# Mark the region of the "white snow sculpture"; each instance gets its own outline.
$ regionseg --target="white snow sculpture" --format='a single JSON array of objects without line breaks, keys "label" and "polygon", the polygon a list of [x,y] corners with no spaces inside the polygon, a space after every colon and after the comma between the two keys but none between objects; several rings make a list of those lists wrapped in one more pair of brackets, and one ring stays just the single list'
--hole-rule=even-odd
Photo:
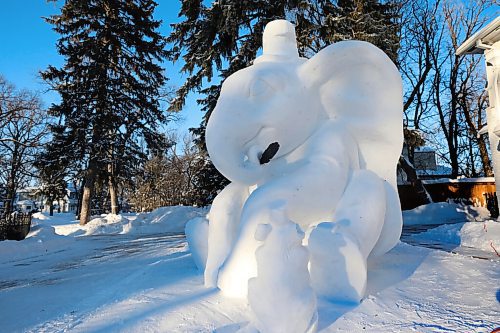
[{"label": "white snow sculpture", "polygon": [[350,41],[335,43],[308,60],[298,57],[293,24],[279,19],[268,24],[264,32],[263,55],[257,58],[253,65],[228,77],[223,85],[218,103],[209,120],[206,131],[207,148],[213,163],[222,174],[232,181],[214,200],[209,216],[208,255],[205,271],[205,285],[218,286],[224,294],[237,297],[247,297],[249,279],[257,276],[256,250],[259,243],[254,237],[258,225],[267,219],[276,202],[283,203],[283,215],[311,233],[307,242],[311,253],[310,270],[312,285],[319,297],[360,301],[366,288],[366,258],[388,252],[399,240],[402,224],[401,211],[396,189],[396,167],[402,147],[402,87],[400,75],[392,62],[381,50],[366,42]]},{"label": "white snow sculpture", "polygon": [[199,271],[204,271],[208,254],[208,246],[207,242],[208,234],[208,228],[209,228],[207,219],[203,217],[195,217],[187,222],[185,226],[185,233],[191,254],[196,265]]}]

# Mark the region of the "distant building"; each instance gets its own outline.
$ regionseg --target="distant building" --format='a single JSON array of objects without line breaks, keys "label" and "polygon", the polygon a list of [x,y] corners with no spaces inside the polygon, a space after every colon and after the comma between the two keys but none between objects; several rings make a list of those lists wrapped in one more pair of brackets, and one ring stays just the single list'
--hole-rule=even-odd
[{"label": "distant building", "polygon": [[434,171],[437,170],[436,155],[435,150],[429,147],[424,147],[415,149],[414,156],[414,167],[418,170],[430,170]]},{"label": "distant building", "polygon": [[22,205],[23,202],[27,201],[31,201],[34,205],[33,209],[41,209],[41,208],[43,204],[43,197],[40,192],[40,189],[37,187],[27,187],[22,189],[21,189],[16,192],[16,196],[14,202],[14,206],[19,207],[19,202]]},{"label": "distant building", "polygon": [[66,189],[67,192],[65,198],[63,198],[63,203],[62,201],[63,207],[64,205],[63,210],[66,212],[70,212],[74,213],[77,211],[78,207],[78,189],[73,186],[68,184],[67,188]]},{"label": "distant building", "polygon": [[[43,211],[50,211],[50,206],[47,202],[47,198],[42,193],[40,187],[28,187],[17,191],[16,195],[15,204],[19,210],[24,211],[30,202],[35,206],[31,209],[33,210],[37,209]],[[75,213],[77,209],[78,193],[74,186],[68,184],[65,195],[64,196],[53,201],[54,211],[67,212]]]},{"label": "distant building", "polygon": [[17,210],[23,213],[29,213],[37,210],[37,207],[34,201],[30,200],[20,200],[22,201],[17,201],[15,205]]},{"label": "distant building", "polygon": [[[415,149],[413,157],[413,165],[419,178],[423,180],[432,179],[449,178],[451,174],[451,168],[441,165],[437,165],[436,153],[434,149],[430,147],[420,147]],[[402,185],[407,184],[406,176],[402,170],[398,170],[398,184]],[[403,154],[408,160],[408,151],[406,146],[404,146],[403,150]]]}]

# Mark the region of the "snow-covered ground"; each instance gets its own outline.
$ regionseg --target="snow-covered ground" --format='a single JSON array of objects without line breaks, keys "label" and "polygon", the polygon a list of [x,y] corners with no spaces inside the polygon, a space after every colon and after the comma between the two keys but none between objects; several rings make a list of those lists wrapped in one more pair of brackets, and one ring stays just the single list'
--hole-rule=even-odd
[{"label": "snow-covered ground", "polygon": [[[204,288],[202,275],[198,272],[190,254],[182,231],[185,222],[191,218],[206,215],[206,210],[183,207],[166,207],[149,214],[114,216],[104,216],[81,228],[70,214],[56,214],[53,218],[38,214],[28,239],[20,242],[10,241],[0,242],[0,332],[234,332],[251,319],[247,303],[222,297],[217,291]],[[436,221],[461,223],[422,229],[423,233],[408,235],[416,244],[434,241],[472,248],[484,254],[487,260],[462,254],[456,254],[402,243],[376,262],[370,262],[368,296],[357,306],[319,301],[319,331],[326,332],[489,332],[500,325],[500,262],[492,247],[500,248],[500,223],[486,220],[482,211],[471,218],[458,219],[452,212],[465,207],[443,204],[419,208],[405,213],[405,221],[411,221],[412,226]]]}]

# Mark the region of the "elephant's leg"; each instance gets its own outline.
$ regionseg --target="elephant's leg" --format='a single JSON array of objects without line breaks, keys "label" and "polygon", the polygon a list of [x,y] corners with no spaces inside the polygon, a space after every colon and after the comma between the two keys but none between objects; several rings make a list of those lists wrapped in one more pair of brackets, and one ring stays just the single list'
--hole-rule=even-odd
[{"label": "elephant's leg", "polygon": [[387,201],[386,206],[385,222],[381,232],[381,234],[374,248],[370,253],[370,257],[376,257],[384,254],[393,248],[399,241],[401,235],[403,222],[401,208],[398,194],[396,189],[388,183],[384,182]]},{"label": "elephant's leg", "polygon": [[240,217],[242,208],[249,195],[249,188],[245,185],[233,182],[227,186],[217,195],[212,204],[209,214],[208,251],[207,260],[204,275],[206,287],[215,287],[217,284],[217,278],[219,270],[229,254],[236,238],[240,222]]},{"label": "elephant's leg", "polygon": [[311,233],[308,243],[311,256],[310,267],[311,280],[313,287],[319,296],[332,300],[337,300],[359,302],[364,295],[367,276],[367,258],[377,242],[383,226],[386,212],[386,201],[384,183],[375,173],[367,170],[359,170],[354,173],[334,214],[334,223],[323,223],[317,226]]},{"label": "elephant's leg", "polygon": [[234,249],[224,264],[219,273],[218,285],[225,295],[235,297],[247,297],[248,280],[257,275],[255,252],[259,244],[255,238],[255,234],[258,224],[272,224],[273,215],[278,207],[283,210],[286,218],[300,225],[304,229],[312,223],[326,220],[331,221],[336,202],[340,199],[349,175],[348,159],[337,161],[326,158],[317,158],[307,163],[301,168],[261,186],[252,193],[243,208],[240,231]]}]

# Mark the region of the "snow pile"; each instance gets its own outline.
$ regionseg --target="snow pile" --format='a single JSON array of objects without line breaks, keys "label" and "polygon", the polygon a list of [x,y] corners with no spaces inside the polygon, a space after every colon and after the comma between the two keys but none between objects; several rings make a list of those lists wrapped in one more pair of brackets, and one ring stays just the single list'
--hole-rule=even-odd
[{"label": "snow pile", "polygon": [[201,217],[206,215],[206,209],[186,206],[169,206],[156,209],[149,213],[141,213],[137,215],[128,216],[111,214],[104,214],[97,218],[94,218],[85,225],[80,227],[84,235],[123,234],[142,234],[165,233],[169,232],[176,233],[183,232],[187,221],[196,217]]},{"label": "snow pile", "polygon": [[147,233],[184,232],[186,224],[188,221],[196,217],[204,217],[207,213],[207,208],[203,208],[186,206],[170,206],[166,207],[161,207],[149,213],[142,213],[138,215],[136,219],[131,219],[127,225],[123,229],[123,233],[138,233],[142,234]]},{"label": "snow pile", "polygon": [[460,204],[443,202],[439,202],[420,206],[412,210],[403,211],[403,222],[405,226],[414,225],[426,225],[450,223],[454,223],[480,221],[484,221],[490,217],[489,211],[484,207],[477,207]]},{"label": "snow pile", "polygon": [[[45,215],[46,214],[39,212],[35,212],[37,213],[32,214],[32,219],[34,220],[38,220],[40,221],[45,220],[49,220],[50,218],[49,216]],[[33,226],[33,223],[32,224]]]},{"label": "snow pile", "polygon": [[13,260],[46,253],[59,251],[73,245],[76,237],[98,235],[114,235],[118,234],[139,235],[170,233],[182,233],[187,221],[196,217],[200,218],[206,216],[207,208],[175,206],[173,207],[161,207],[149,213],[117,215],[113,214],[105,214],[93,219],[83,226],[78,223],[73,214],[57,214],[50,216],[44,213],[33,213],[30,232],[24,241],[0,241],[0,254]]},{"label": "snow pile", "polygon": [[465,223],[460,231],[461,245],[481,249],[487,251],[491,251],[496,249],[496,252],[500,251],[500,223],[493,221],[487,221],[483,223]]},{"label": "snow pile", "polygon": [[74,238],[65,237],[57,234],[54,227],[43,223],[49,218],[41,213],[37,213],[33,215],[30,231],[24,240],[20,241],[10,240],[0,241],[0,253],[3,258],[7,258],[13,260],[33,255],[40,255],[59,250],[61,248],[69,246],[74,242]]},{"label": "snow pile", "polygon": [[443,243],[474,248],[490,252],[491,251],[498,253],[500,253],[500,223],[495,221],[487,221],[483,222],[472,222],[462,223],[443,225],[416,235],[412,237],[417,239],[437,241]]},{"label": "snow pile", "polygon": [[85,235],[115,234],[122,233],[124,228],[124,225],[128,223],[128,220],[124,218],[120,215],[112,214],[102,214],[101,217],[93,219],[86,224],[84,228],[85,230]]},{"label": "snow pile", "polygon": [[425,184],[433,184],[452,183],[490,183],[495,182],[495,178],[493,177],[487,177],[467,178],[462,176],[456,179],[444,178],[423,180],[424,185]]}]

